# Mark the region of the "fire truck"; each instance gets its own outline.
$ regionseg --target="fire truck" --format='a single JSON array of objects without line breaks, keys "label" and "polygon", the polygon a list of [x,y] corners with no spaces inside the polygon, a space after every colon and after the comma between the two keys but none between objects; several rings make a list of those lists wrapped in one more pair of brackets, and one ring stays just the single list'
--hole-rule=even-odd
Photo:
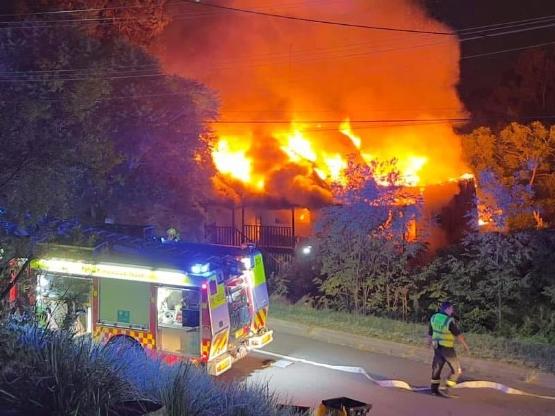
[{"label": "fire truck", "polygon": [[79,333],[89,334],[102,343],[122,343],[161,355],[168,362],[185,359],[206,365],[209,374],[219,375],[231,368],[232,364],[246,355],[250,350],[264,347],[273,340],[273,333],[267,326],[269,300],[262,253],[254,247],[235,247],[141,239],[97,230],[94,234],[94,244],[72,244],[56,242],[41,243],[31,266],[37,276],[36,297],[37,306],[44,312],[49,325],[56,326],[71,312],[76,316],[74,329]]}]

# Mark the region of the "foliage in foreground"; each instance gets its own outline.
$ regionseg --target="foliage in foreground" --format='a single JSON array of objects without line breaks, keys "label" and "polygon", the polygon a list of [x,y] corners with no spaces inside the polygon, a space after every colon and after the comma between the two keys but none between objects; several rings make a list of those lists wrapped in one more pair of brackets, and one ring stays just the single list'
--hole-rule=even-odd
[{"label": "foliage in foreground", "polygon": [[0,403],[23,412],[34,414],[68,415],[72,414],[79,415],[105,414],[119,402],[139,398],[139,393],[119,373],[99,347],[84,338],[76,339],[62,332],[47,331],[32,325],[20,326],[11,321],[0,329]]},{"label": "foliage in foreground", "polygon": [[244,416],[255,415],[285,416],[295,414],[291,411],[280,407],[275,396],[264,386],[232,383],[228,384],[219,383],[200,369],[185,363],[169,366],[159,360],[150,358],[141,350],[133,351],[101,346],[84,337],[75,337],[67,332],[44,329],[32,324],[11,320],[0,324],[0,407],[8,407],[24,414],[43,415],[111,415],[122,402],[138,400],[152,400],[163,403],[164,407],[160,414],[169,416],[202,415]]}]

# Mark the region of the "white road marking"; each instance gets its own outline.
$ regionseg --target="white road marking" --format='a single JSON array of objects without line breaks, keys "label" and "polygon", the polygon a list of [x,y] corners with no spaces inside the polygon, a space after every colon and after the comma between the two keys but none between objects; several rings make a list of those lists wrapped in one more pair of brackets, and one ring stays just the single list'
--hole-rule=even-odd
[{"label": "white road marking", "polygon": [[275,362],[271,365],[272,367],[285,368],[292,364],[293,364],[293,362],[282,359]]},{"label": "white road marking", "polygon": [[[284,355],[258,349],[257,353],[279,358],[283,361],[296,362],[343,372],[362,375],[372,382],[382,387],[397,388],[416,392],[429,390],[429,387],[414,387],[402,380],[379,380],[374,378],[361,367],[344,366],[340,366],[322,363],[300,358]],[[462,382],[450,388],[488,388],[497,390],[507,394],[515,395],[519,395],[551,400],[555,400],[555,396],[548,396],[525,392],[505,385],[500,383],[479,380],[481,381],[468,381]]]}]

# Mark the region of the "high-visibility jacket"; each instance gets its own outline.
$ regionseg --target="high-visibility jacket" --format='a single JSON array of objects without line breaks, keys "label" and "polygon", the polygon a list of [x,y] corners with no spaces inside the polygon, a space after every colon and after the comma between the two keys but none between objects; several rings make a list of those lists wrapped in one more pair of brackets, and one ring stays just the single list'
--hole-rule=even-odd
[{"label": "high-visibility jacket", "polygon": [[449,329],[450,324],[455,319],[445,314],[441,313],[437,313],[432,316],[430,321],[432,328],[433,333],[432,336],[432,341],[436,342],[441,346],[452,348],[454,347],[455,337]]}]

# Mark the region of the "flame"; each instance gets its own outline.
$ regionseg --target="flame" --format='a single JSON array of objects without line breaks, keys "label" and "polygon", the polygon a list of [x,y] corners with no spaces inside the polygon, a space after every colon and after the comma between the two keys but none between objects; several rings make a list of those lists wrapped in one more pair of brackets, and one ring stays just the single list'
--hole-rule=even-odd
[{"label": "flame", "polygon": [[353,133],[351,127],[349,118],[347,118],[341,123],[339,131],[350,139],[355,147],[360,150],[362,141],[361,138]]},{"label": "flame", "polygon": [[347,160],[338,153],[330,154],[324,151],[313,139],[309,138],[304,131],[306,127],[293,121],[289,132],[279,132],[275,134],[276,138],[284,143],[281,147],[282,151],[288,156],[290,162],[307,165],[320,179],[330,182],[343,182],[343,178],[342,174],[347,166]]},{"label": "flame", "polygon": [[[245,155],[248,149],[244,149],[231,150],[229,142],[233,139],[220,138],[212,153],[213,160],[216,167],[223,175],[228,175],[245,183],[250,183],[252,176],[252,161]],[[241,144],[241,141],[233,140],[234,145]]]},{"label": "flame", "polygon": [[[198,80],[217,92],[221,106],[221,121],[212,128],[217,138],[212,158],[222,177],[234,178],[233,188],[240,182],[245,189],[303,207],[305,203],[316,205],[331,202],[330,183],[344,180],[345,162],[353,154],[358,163],[376,164],[393,159],[397,160],[397,182],[419,187],[448,181],[468,170],[464,165],[460,141],[448,120],[467,116],[456,89],[459,72],[460,45],[457,37],[446,37],[440,42],[430,42],[412,33],[392,33],[388,31],[356,31],[337,26],[300,24],[282,19],[264,19],[259,16],[238,13],[222,16],[216,12],[194,20],[174,19],[160,39],[161,44],[154,48],[167,72]],[[450,31],[448,27],[430,17],[428,10],[413,0],[383,1],[369,7],[368,0],[326,2],[308,1],[286,2],[267,0],[261,9],[278,13],[332,20],[340,16],[343,21],[362,23],[370,21],[384,26],[407,27],[406,15],[411,15],[410,27],[437,31]],[[198,14],[201,7],[193,2],[179,6],[183,13]],[[227,0],[230,5],[245,6],[243,0]],[[263,33],[267,36],[245,36],[249,33]],[[219,144],[225,138],[228,145]]]},{"label": "flame", "polygon": [[347,168],[347,161],[338,154],[327,157],[324,160],[328,173],[326,179],[336,182],[345,183],[345,179],[343,175],[343,171]]},{"label": "flame", "polygon": [[304,159],[308,161],[315,162],[317,158],[316,154],[313,149],[311,143],[304,137],[302,133],[298,127],[294,127],[294,131],[287,136],[287,143],[280,148],[289,156],[292,162],[298,162]]},{"label": "flame", "polygon": [[418,174],[424,166],[428,161],[428,158],[424,156],[416,156],[410,155],[400,164],[399,168],[402,173],[403,182],[408,185],[413,186],[417,186],[420,182],[420,178]]},{"label": "flame", "polygon": [[[304,167],[308,173],[313,173],[320,179],[328,183],[347,183],[344,172],[348,165],[346,152],[350,150],[360,162],[374,167],[377,181],[383,185],[391,184],[392,178],[395,184],[414,187],[456,179],[430,176],[425,181],[422,174],[430,164],[429,156],[401,147],[394,147],[370,152],[363,147],[362,137],[353,131],[348,117],[337,128],[333,144],[316,137],[319,131],[310,126],[293,121],[287,130],[277,127],[270,135],[288,163]],[[214,163],[220,173],[240,181],[248,188],[257,192],[265,191],[268,176],[280,169],[279,162],[272,163],[272,169],[255,170],[253,160],[249,155],[255,134],[251,131],[248,135],[221,136],[212,153]],[[343,138],[344,154],[333,150]],[[460,180],[473,178],[472,174],[466,173],[459,176]]]}]

